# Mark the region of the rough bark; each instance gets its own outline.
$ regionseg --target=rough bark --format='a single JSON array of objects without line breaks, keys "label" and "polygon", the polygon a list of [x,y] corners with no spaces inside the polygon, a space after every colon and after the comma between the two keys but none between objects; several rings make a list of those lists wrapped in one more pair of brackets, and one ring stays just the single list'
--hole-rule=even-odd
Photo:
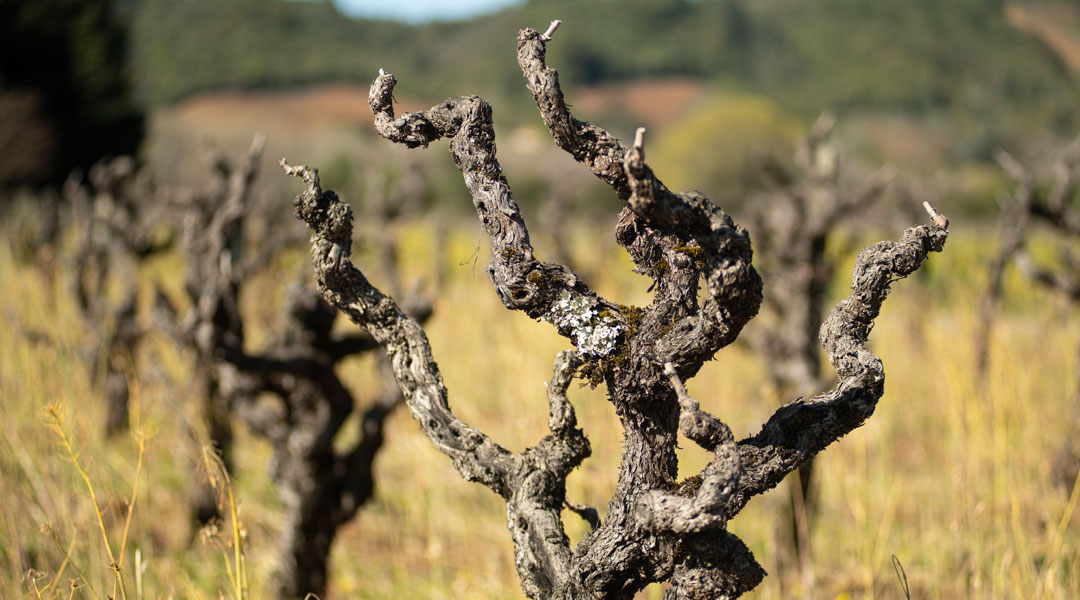
[{"label": "rough bark", "polygon": [[[808,135],[797,146],[792,170],[772,156],[767,156],[762,166],[776,186],[775,190],[755,197],[748,212],[748,228],[753,236],[757,255],[756,264],[766,281],[762,316],[748,332],[746,338],[754,349],[769,357],[766,366],[770,383],[779,398],[806,396],[822,391],[830,385],[832,374],[823,373],[818,329],[825,315],[827,287],[837,267],[836,261],[826,254],[827,245],[842,222],[858,216],[879,201],[895,172],[885,167],[856,189],[850,190],[843,184],[839,153],[829,140],[834,123],[833,115],[826,113],[819,118]],[[807,461],[790,484],[791,528],[790,543],[800,567],[808,568],[810,519],[814,506],[811,490],[813,461]]]},{"label": "rough bark", "polygon": [[[835,308],[822,327],[822,338],[841,379],[836,389],[823,396],[799,399],[780,409],[757,436],[736,443],[725,425],[677,390],[674,381],[692,377],[718,350],[733,341],[761,303],[761,281],[751,265],[750,236],[725,213],[698,193],[673,194],[647,166],[641,135],[630,149],[602,129],[572,118],[565,104],[555,71],[543,63],[553,27],[543,35],[527,28],[518,35],[518,60],[554,141],[609,185],[625,203],[615,234],[641,273],[653,279],[654,300],[646,307],[623,306],[597,295],[566,266],[535,259],[525,224],[497,161],[490,106],[478,97],[453,97],[428,110],[396,116],[391,103],[395,77],[382,72],[373,82],[369,98],[378,132],[390,141],[418,148],[445,137],[493,249],[487,272],[504,306],[547,321],[576,348],[558,355],[549,392],[549,435],[515,455],[452,414],[443,380],[422,327],[370,282],[351,261],[352,212],[332,191],[322,189],[315,168],[282,165],[288,173],[301,177],[307,186],[295,201],[296,215],[313,230],[313,266],[322,295],[385,347],[406,402],[422,430],[466,480],[480,482],[504,498],[521,586],[530,598],[630,598],[651,582],[670,581],[669,598],[734,598],[755,586],[765,574],[743,543],[725,529],[727,521],[753,496],[770,488],[827,445],[864,422],[884,390],[882,365],[864,343],[891,282],[914,271],[930,252],[940,250],[948,233],[937,225],[910,228],[898,242],[883,242],[863,251],[855,269],[852,295]],[[624,448],[616,490],[602,522],[572,549],[559,518],[564,505],[585,516],[593,513],[565,498],[565,478],[589,453],[588,443],[578,426],[565,390],[573,372],[604,386],[624,430]],[[680,428],[687,437],[713,451],[716,457],[701,473],[679,485],[675,450]]]}]

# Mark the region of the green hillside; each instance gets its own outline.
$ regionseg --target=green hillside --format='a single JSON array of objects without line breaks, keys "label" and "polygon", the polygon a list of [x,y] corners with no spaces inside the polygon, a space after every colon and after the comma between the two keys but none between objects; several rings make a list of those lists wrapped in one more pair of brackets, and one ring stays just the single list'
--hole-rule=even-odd
[{"label": "green hillside", "polygon": [[522,26],[543,27],[554,17],[565,21],[549,53],[567,85],[680,75],[699,79],[725,91],[766,96],[792,115],[808,120],[821,111],[888,113],[947,122],[950,134],[960,139],[950,160],[985,159],[995,145],[1015,146],[1036,131],[1067,138],[1080,127],[1075,109],[1080,93],[1075,74],[1044,40],[1009,23],[1002,0],[751,0],[538,0],[466,22],[411,26],[392,22],[355,20],[342,16],[329,1],[259,0],[131,0],[134,70],[140,97],[151,105],[175,101],[195,92],[229,87],[274,88],[341,80],[364,83],[381,67],[399,75],[401,96],[431,99],[460,94],[482,94],[496,101],[513,97],[514,103],[500,103],[500,121],[505,124],[532,118],[514,58],[514,35]]}]

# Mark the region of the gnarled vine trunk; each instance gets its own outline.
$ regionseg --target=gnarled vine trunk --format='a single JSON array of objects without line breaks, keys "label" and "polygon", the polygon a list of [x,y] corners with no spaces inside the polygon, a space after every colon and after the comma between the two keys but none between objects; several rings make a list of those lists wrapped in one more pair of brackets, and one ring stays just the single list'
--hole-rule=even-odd
[{"label": "gnarled vine trunk", "polygon": [[[270,472],[286,510],[272,586],[278,599],[295,600],[326,595],[330,551],[337,532],[374,495],[374,461],[384,442],[384,423],[403,398],[387,366],[382,369],[383,389],[363,411],[354,441],[345,447],[338,438],[347,430],[348,417],[357,409],[357,402],[335,372],[340,362],[350,356],[382,349],[367,332],[336,333],[332,330],[339,312],[324,301],[316,291],[295,284],[287,290],[284,313],[261,350],[252,352],[244,347],[245,319],[240,310],[240,295],[249,276],[286,245],[300,240],[288,233],[250,244],[245,241],[252,213],[250,191],[262,143],[258,138],[238,164],[217,153],[210,157],[219,176],[209,192],[187,198],[183,240],[189,263],[186,287],[192,307],[181,322],[166,295],[159,296],[160,317],[173,324],[178,342],[195,351],[196,375],[209,439],[226,457],[232,438],[232,420],[239,419],[274,448]],[[419,190],[408,187],[372,190],[370,223],[387,232],[394,217],[418,202]],[[377,245],[382,264],[396,291],[404,287],[399,281],[396,242],[384,234]],[[204,484],[196,492],[196,511],[201,520],[219,516],[216,491]],[[432,313],[431,303],[418,293],[400,295],[410,314],[422,322]]]},{"label": "gnarled vine trunk", "polygon": [[[735,338],[758,310],[763,295],[747,232],[701,194],[670,192],[646,164],[642,130],[630,148],[602,129],[571,117],[554,71],[545,64],[545,50],[557,23],[543,34],[527,28],[518,35],[518,62],[555,143],[611,186],[623,205],[614,235],[641,273],[653,279],[654,300],[647,306],[633,308],[599,296],[568,267],[534,258],[528,231],[497,160],[490,105],[479,97],[455,97],[425,111],[395,116],[392,104],[395,77],[381,72],[369,91],[377,131],[388,140],[416,148],[445,137],[493,250],[486,272],[505,307],[551,323],[574,347],[558,355],[548,391],[550,433],[520,453],[511,452],[452,414],[443,380],[423,329],[351,263],[352,212],[334,192],[322,189],[316,170],[282,163],[287,172],[302,177],[307,186],[294,202],[297,214],[314,232],[312,253],[316,278],[326,300],[369,331],[386,350],[409,409],[425,434],[466,480],[479,482],[504,498],[522,589],[530,598],[629,598],[652,582],[669,581],[668,598],[734,598],[755,587],[765,574],[746,546],[726,529],[727,522],[754,496],[771,488],[830,443],[864,423],[883,393],[884,367],[865,342],[892,282],[915,271],[930,252],[941,251],[947,236],[944,220],[906,230],[897,242],[882,242],[862,251],[855,265],[851,295],[830,312],[819,332],[840,381],[829,393],[796,399],[777,410],[757,435],[737,442],[728,427],[687,396],[681,385]],[[624,445],[617,486],[604,519],[573,548],[560,519],[564,505],[595,522],[595,511],[566,499],[565,479],[591,452],[566,393],[574,373],[604,386],[623,429]],[[677,482],[676,444],[679,432],[716,456],[699,474]]]}]

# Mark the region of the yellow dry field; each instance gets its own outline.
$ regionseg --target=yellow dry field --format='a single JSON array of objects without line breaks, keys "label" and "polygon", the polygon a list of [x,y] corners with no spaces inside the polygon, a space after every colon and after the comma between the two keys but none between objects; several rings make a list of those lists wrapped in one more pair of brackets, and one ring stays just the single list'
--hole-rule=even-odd
[{"label": "yellow dry field", "polygon": [[[1077,490],[1051,482],[1051,463],[1078,419],[1076,350],[1080,336],[1080,316],[1064,300],[1029,289],[1013,274],[994,337],[989,378],[977,386],[973,370],[976,303],[994,236],[966,233],[958,226],[943,255],[934,255],[926,272],[896,284],[870,339],[887,368],[886,394],[868,424],[827,449],[817,462],[819,505],[812,532],[813,567],[801,574],[791,567],[782,542],[784,489],[756,498],[731,524],[770,574],[750,598],[905,598],[892,558],[903,565],[912,598],[1072,598],[1080,596],[1080,527],[1075,512]],[[136,357],[140,375],[131,406],[136,435],[102,439],[103,405],[80,354],[87,334],[70,299],[62,263],[52,287],[42,273],[17,262],[5,242],[0,253],[0,598],[265,598],[282,522],[280,506],[266,471],[270,447],[241,430],[230,489],[234,494],[242,552],[237,554],[232,523],[201,535],[189,526],[187,498],[196,471],[195,399],[186,378],[191,358],[152,331]],[[377,460],[377,495],[339,535],[334,550],[331,598],[520,598],[503,505],[488,489],[461,480],[448,461],[423,438],[405,410],[398,410],[390,425],[385,448]],[[428,330],[457,415],[515,451],[543,436],[547,417],[544,389],[555,355],[568,345],[547,326],[501,308],[484,274],[485,248],[473,266],[479,231],[471,222],[454,235],[443,264],[449,271]],[[778,402],[764,383],[763,359],[737,344],[723,351],[688,386],[691,394],[741,436],[754,433]],[[602,389],[571,388],[571,396],[594,453],[569,480],[568,497],[603,509],[612,491],[621,444],[618,423]],[[599,291],[622,303],[645,303],[647,281],[634,275],[607,231],[579,230],[573,239],[582,269]],[[272,325],[282,285],[302,269],[306,257],[292,254],[249,285],[244,297],[254,350]],[[427,230],[422,225],[406,232],[404,262],[412,274],[431,272]],[[370,357],[345,363],[341,370],[361,405],[377,389]],[[179,287],[184,258],[175,254],[152,262],[139,273],[148,291],[155,280]],[[682,455],[683,476],[697,472],[709,458],[687,442]],[[563,516],[573,541],[585,535],[585,524],[571,513]],[[839,299],[847,285],[839,276],[832,296]],[[658,599],[663,589],[655,585],[642,595]]]}]

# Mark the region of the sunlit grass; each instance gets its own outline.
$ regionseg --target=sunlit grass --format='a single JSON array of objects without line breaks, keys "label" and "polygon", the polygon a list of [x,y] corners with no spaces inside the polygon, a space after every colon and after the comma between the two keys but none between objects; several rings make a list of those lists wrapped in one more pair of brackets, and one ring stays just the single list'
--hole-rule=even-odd
[{"label": "sunlit grass", "polygon": [[[904,598],[891,557],[902,563],[914,598],[1070,598],[1080,595],[1080,533],[1076,508],[1080,487],[1058,488],[1051,483],[1050,464],[1075,419],[1078,383],[1075,378],[1080,319],[1065,301],[1028,289],[1014,276],[994,335],[989,379],[982,385],[973,378],[975,315],[983,262],[992,253],[994,239],[956,233],[943,254],[933,256],[931,274],[898,282],[870,339],[887,370],[886,394],[868,423],[825,451],[817,461],[819,505],[812,531],[813,568],[803,575],[794,570],[781,545],[783,490],[755,499],[731,524],[771,574],[750,598]],[[0,244],[0,349],[0,579],[1,597],[91,597],[111,596],[118,563],[129,598],[186,597],[266,597],[282,521],[277,493],[265,470],[270,448],[241,430],[231,488],[238,518],[227,521],[218,540],[204,545],[189,524],[187,499],[199,452],[188,424],[195,418],[186,382],[190,358],[153,334],[135,358],[141,369],[133,421],[148,435],[102,439],[104,404],[92,390],[82,357],[83,328],[62,284],[52,297],[43,277],[13,260],[5,244]],[[486,488],[463,481],[402,410],[390,419],[386,447],[376,463],[376,496],[341,533],[334,547],[331,598],[520,598],[503,503]],[[567,345],[548,326],[503,309],[484,274],[485,256],[474,228],[453,235],[444,263],[449,272],[427,329],[456,414],[514,451],[534,443],[545,433],[545,388],[555,355]],[[739,344],[725,350],[687,385],[691,394],[741,436],[755,433],[778,402],[765,384],[763,360]],[[594,453],[567,481],[570,499],[606,509],[621,449],[618,422],[601,389],[571,387],[570,394]],[[573,241],[580,264],[598,291],[622,303],[647,303],[647,281],[633,274],[607,233],[582,227]],[[276,317],[281,285],[305,270],[306,256],[284,257],[271,273],[254,281],[242,301],[252,318],[251,346],[257,348]],[[406,282],[433,269],[426,227],[406,231]],[[376,391],[371,357],[348,361],[341,371],[362,406]],[[144,268],[143,279],[178,287],[182,258],[170,255]],[[41,411],[65,405],[62,417],[70,450],[58,449]],[[710,457],[688,443],[680,453],[684,477],[700,468]],[[586,534],[586,525],[572,513],[564,517],[572,541]],[[69,456],[73,453],[94,488],[95,502]],[[659,598],[659,585],[645,595]]]}]

